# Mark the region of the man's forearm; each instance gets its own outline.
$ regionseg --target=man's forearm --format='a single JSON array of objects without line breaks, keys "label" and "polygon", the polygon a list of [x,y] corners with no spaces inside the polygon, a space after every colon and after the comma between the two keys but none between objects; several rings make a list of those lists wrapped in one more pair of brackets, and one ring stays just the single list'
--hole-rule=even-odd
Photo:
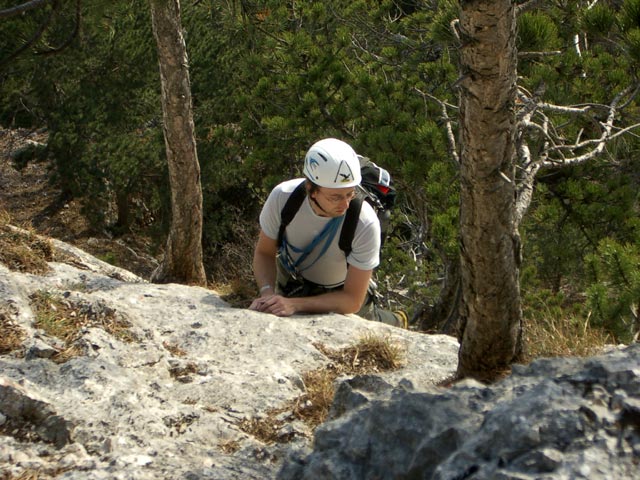
[{"label": "man's forearm", "polygon": [[306,297],[294,297],[288,299],[294,307],[297,312],[314,313],[326,313],[331,312],[345,314],[354,313],[360,310],[364,299],[355,298],[355,296],[343,290],[338,290],[314,296]]},{"label": "man's forearm", "polygon": [[275,292],[276,272],[276,260],[272,257],[268,257],[264,255],[258,254],[254,255],[253,264],[254,277],[261,295],[267,293],[272,294]]}]

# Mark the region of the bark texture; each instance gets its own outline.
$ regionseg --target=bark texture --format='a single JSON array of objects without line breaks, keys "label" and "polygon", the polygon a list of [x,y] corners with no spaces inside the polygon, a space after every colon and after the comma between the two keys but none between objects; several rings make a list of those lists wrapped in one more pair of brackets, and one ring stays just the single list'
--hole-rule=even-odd
[{"label": "bark texture", "polygon": [[460,30],[462,42],[461,57],[462,72],[460,98],[461,132],[461,200],[460,213],[462,298],[461,307],[461,343],[458,372],[459,376],[491,380],[508,368],[520,352],[521,332],[521,312],[519,282],[520,244],[515,215],[515,145],[516,123],[514,108],[516,95],[516,30],[515,3],[509,0],[473,0],[461,2]]},{"label": "bark texture", "polygon": [[164,259],[151,278],[155,282],[170,282],[205,285],[206,277],[203,264],[202,241],[202,192],[195,137],[187,53],[182,31],[179,0],[150,0],[154,36],[157,46],[162,92],[163,116],[163,125],[171,190],[171,203],[172,219]]}]

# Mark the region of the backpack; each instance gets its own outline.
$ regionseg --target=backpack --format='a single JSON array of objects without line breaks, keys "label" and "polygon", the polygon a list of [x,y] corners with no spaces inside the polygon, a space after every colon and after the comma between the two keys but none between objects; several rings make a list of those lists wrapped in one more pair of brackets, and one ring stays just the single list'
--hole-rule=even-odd
[{"label": "backpack", "polygon": [[[367,202],[372,206],[378,217],[381,227],[381,248],[385,240],[391,217],[391,210],[395,203],[396,192],[389,172],[373,163],[369,158],[358,155],[360,162],[362,179],[361,183],[357,188],[358,195],[351,201],[342,226],[339,239],[339,248],[348,256],[352,249],[352,244],[363,201]],[[281,223],[278,234],[277,245],[279,249],[283,242],[286,227],[294,218],[306,196],[305,182],[301,182],[293,191],[281,211]]]}]

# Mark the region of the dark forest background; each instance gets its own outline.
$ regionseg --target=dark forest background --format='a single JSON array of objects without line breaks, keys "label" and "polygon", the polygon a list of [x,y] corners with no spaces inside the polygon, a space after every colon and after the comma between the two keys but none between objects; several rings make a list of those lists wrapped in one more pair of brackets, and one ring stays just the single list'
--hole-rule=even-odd
[{"label": "dark forest background", "polygon": [[[299,175],[305,151],[317,139],[335,135],[391,172],[400,195],[377,277],[388,305],[425,316],[448,294],[446,281],[458,258],[458,167],[455,144],[459,71],[455,21],[459,6],[454,1],[337,1],[316,2],[220,1],[182,1],[182,22],[187,46],[204,202],[203,243],[207,276],[210,285],[234,285],[249,298],[253,284],[250,267],[259,211],[271,187],[285,179]],[[539,155],[557,138],[584,139],[598,120],[598,105],[607,105],[626,88],[634,92],[617,112],[615,133],[597,155],[576,163],[556,159],[537,171],[533,197],[520,226],[523,249],[520,281],[527,335],[538,335],[527,351],[565,348],[574,354],[587,336],[613,342],[631,342],[640,325],[640,140],[634,127],[640,120],[636,97],[640,56],[640,0],[590,2],[571,1],[533,2],[518,15],[518,86],[543,104],[557,106],[547,118],[554,129],[538,135],[530,144]],[[63,199],[79,201],[93,231],[115,237],[134,234],[150,239],[150,253],[160,255],[170,223],[170,198],[163,133],[157,58],[147,2],[83,0],[55,2],[0,21],[0,126],[5,129],[41,129],[47,133],[46,145],[27,148],[14,157],[15,169],[36,161],[51,164],[49,180],[62,188]],[[595,111],[592,117],[578,116],[568,108]],[[16,1],[0,0],[0,10],[15,6]],[[443,328],[423,321],[423,328]]]}]

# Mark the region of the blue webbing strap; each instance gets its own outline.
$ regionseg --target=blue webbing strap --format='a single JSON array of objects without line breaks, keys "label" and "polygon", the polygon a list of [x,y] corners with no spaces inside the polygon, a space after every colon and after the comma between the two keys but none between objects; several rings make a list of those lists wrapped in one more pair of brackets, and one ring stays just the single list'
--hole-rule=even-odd
[{"label": "blue webbing strap", "polygon": [[[289,273],[296,274],[301,272],[313,266],[326,252],[334,238],[340,226],[343,216],[332,218],[321,231],[306,248],[302,249],[296,247],[288,243],[285,234],[281,248],[281,258],[285,267]],[[299,268],[309,255],[324,239],[325,241],[323,247],[319,254],[312,263],[303,268]],[[288,247],[295,253],[300,254],[299,257],[293,264],[288,253]]]}]

